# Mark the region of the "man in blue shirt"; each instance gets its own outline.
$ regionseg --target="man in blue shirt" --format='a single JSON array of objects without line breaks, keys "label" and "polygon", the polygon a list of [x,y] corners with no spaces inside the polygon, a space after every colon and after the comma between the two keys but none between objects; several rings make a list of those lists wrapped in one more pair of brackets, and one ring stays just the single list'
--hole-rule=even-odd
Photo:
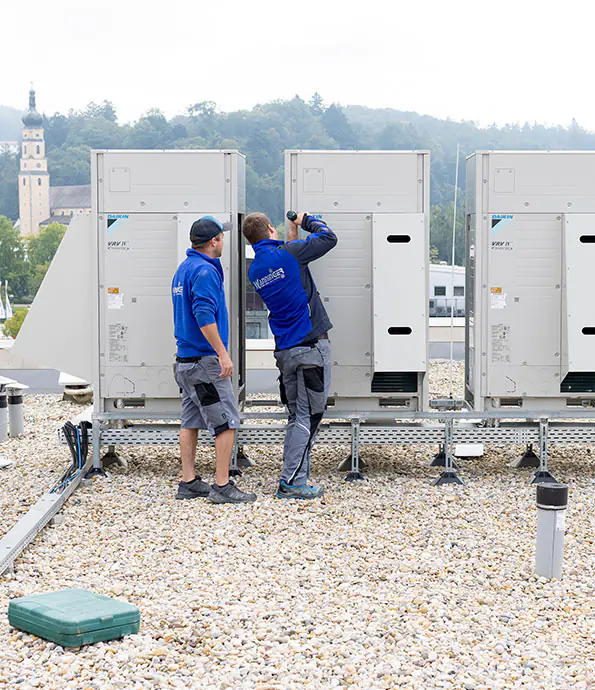
[{"label": "man in blue shirt", "polygon": [[[182,479],[178,488],[177,499],[188,499],[206,496],[213,503],[241,503],[254,501],[257,496],[239,490],[229,478],[229,463],[235,440],[235,429],[239,428],[240,418],[231,381],[234,366],[227,351],[229,331],[228,315],[224,291],[224,275],[220,260],[223,251],[224,233],[232,228],[232,223],[223,224],[210,215],[193,222],[190,233],[191,249],[186,250],[187,258],[179,266],[172,280],[172,295],[174,318],[174,333],[177,344],[175,378],[182,392],[182,407],[180,437],[182,464]],[[199,428],[206,428],[215,440],[216,466],[216,482],[211,486],[195,475],[195,457]]]},{"label": "man in blue shirt", "polygon": [[[307,482],[310,474],[310,452],[322,418],[329,393],[331,353],[328,332],[332,327],[308,267],[309,263],[323,256],[337,244],[336,234],[320,219],[301,212],[290,226],[287,242],[279,241],[276,230],[263,213],[253,213],[244,218],[243,233],[254,249],[255,256],[249,271],[249,278],[270,312],[269,323],[276,342],[275,358],[280,374],[281,401],[287,406],[289,414],[284,447],[284,461],[282,475],[277,494],[278,498],[313,499],[323,494],[323,487],[308,486]],[[299,239],[299,226],[309,234],[305,239]]]}]

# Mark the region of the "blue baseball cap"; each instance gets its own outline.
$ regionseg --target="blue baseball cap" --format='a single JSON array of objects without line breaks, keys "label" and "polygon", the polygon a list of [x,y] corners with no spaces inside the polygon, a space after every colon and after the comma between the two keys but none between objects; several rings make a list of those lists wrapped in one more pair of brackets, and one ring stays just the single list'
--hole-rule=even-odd
[{"label": "blue baseball cap", "polygon": [[201,244],[207,242],[218,235],[222,232],[226,232],[231,230],[234,224],[230,222],[222,223],[211,215],[202,217],[194,222],[191,227],[190,234],[190,240],[196,244]]}]

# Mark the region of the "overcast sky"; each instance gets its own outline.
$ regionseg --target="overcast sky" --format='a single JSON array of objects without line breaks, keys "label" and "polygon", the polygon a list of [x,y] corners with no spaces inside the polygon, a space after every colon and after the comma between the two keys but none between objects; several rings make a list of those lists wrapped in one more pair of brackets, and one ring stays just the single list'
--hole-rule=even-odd
[{"label": "overcast sky", "polygon": [[574,116],[582,126],[595,130],[595,100],[592,89],[594,8],[589,1],[566,0],[558,4],[524,0],[451,0],[339,0],[159,0],[26,0],[3,0],[0,6],[2,62],[0,74],[0,104],[25,108],[30,80],[38,91],[38,108],[48,114],[82,108],[90,101],[112,100],[122,121],[134,120],[150,107],[160,107],[168,117],[183,112],[190,103],[212,99],[221,110],[229,111],[296,94],[307,100],[317,90],[325,101],[409,110],[444,118],[476,120],[483,124],[527,121],[568,125]]}]

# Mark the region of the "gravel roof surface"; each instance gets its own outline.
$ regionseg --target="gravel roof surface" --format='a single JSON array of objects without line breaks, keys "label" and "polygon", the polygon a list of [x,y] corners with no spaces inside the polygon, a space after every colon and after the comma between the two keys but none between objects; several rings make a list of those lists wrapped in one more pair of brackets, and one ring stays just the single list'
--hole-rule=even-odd
[{"label": "gravel roof surface", "polygon": [[[91,487],[78,489],[65,506],[63,525],[45,530],[17,561],[15,574],[0,578],[0,688],[213,688],[280,689],[291,688],[593,688],[595,660],[594,462],[585,448],[552,448],[551,468],[557,478],[571,485],[566,532],[564,580],[547,582],[532,576],[536,526],[535,491],[528,484],[531,472],[508,467],[521,449],[490,450],[479,460],[460,462],[465,487],[431,487],[438,470],[427,465],[435,449],[420,447],[364,447],[367,482],[347,484],[335,469],[350,449],[321,447],[313,453],[313,482],[325,485],[326,495],[316,503],[284,503],[273,498],[282,459],[280,447],[250,448],[255,465],[238,483],[260,497],[250,506],[214,506],[202,500],[175,501],[179,469],[177,448],[123,449],[130,467],[112,469],[108,479],[95,479]],[[77,586],[132,602],[141,608],[141,634],[77,649],[67,650],[9,627],[6,612],[9,598]],[[67,450],[55,442],[56,427],[81,409],[54,396],[27,396],[27,437],[2,444],[4,456],[17,462],[12,469],[0,470],[0,527],[3,533],[54,482],[69,461]],[[447,363],[435,363],[432,397],[448,393]],[[204,447],[198,452],[198,472],[212,479],[214,455]],[[458,387],[463,367],[456,365]]]}]

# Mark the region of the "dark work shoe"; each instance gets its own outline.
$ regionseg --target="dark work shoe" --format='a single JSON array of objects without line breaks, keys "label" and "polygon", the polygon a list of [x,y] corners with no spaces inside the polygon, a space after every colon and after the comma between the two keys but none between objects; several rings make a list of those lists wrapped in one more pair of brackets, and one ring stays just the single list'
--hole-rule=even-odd
[{"label": "dark work shoe", "polygon": [[181,482],[180,481],[176,498],[179,499],[192,499],[200,497],[208,497],[210,491],[210,487],[208,483],[202,481],[200,477],[196,477],[192,482]]},{"label": "dark work shoe", "polygon": [[321,497],[324,493],[324,488],[319,486],[300,485],[298,486],[291,485],[282,480],[281,479],[276,496],[278,499],[287,499],[310,500]]},{"label": "dark work shoe", "polygon": [[241,491],[236,487],[234,482],[230,479],[227,485],[222,488],[215,484],[212,485],[208,496],[208,500],[216,504],[233,503],[247,503],[255,501],[257,497],[255,494]]}]

